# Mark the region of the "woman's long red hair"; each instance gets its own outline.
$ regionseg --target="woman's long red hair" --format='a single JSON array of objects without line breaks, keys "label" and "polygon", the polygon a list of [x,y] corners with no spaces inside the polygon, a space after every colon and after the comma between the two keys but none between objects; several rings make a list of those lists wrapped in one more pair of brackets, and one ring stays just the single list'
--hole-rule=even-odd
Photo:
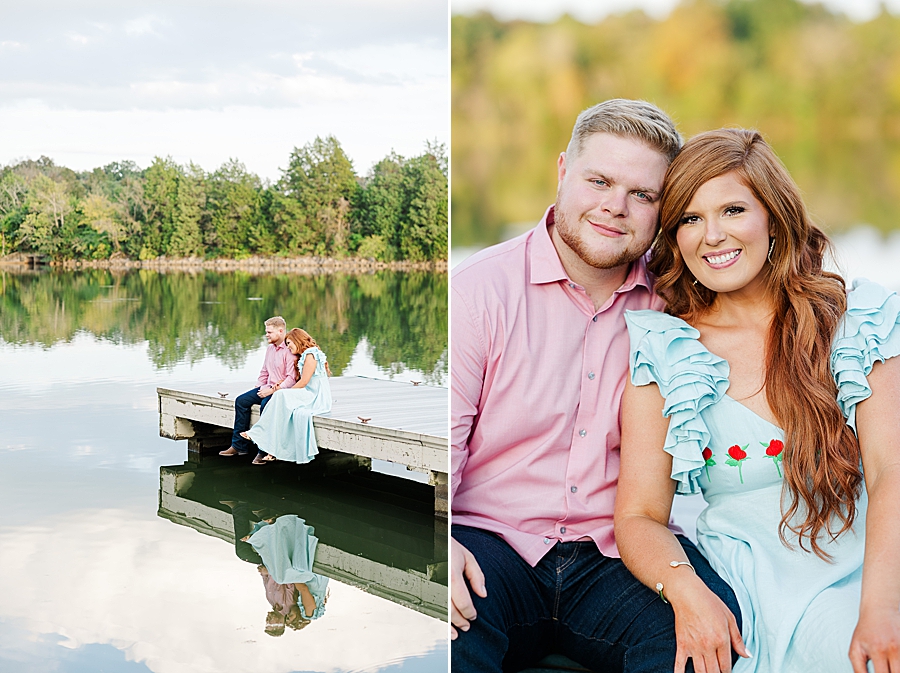
[{"label": "woman's long red hair", "polygon": [[[307,348],[318,347],[317,343],[305,330],[298,328],[292,328],[286,335],[286,340],[292,342],[298,349],[298,355],[302,354]],[[301,375],[301,365],[298,358],[294,364],[296,378],[299,382]],[[326,360],[326,371],[329,376],[331,375],[330,368]]]},{"label": "woman's long red hair", "polygon": [[831,245],[824,233],[812,223],[798,189],[790,175],[758,132],[740,129],[723,129],[700,134],[688,141],[668,169],[661,197],[660,232],[653,246],[650,268],[658,277],[657,292],[667,303],[667,311],[690,322],[711,309],[717,294],[695,281],[680,253],[676,240],[680,220],[698,188],[710,179],[734,171],[768,211],[775,242],[767,269],[767,289],[773,298],[774,312],[767,341],[765,385],[768,404],[785,432],[784,471],[784,494],[779,535],[786,544],[786,529],[796,534],[803,549],[806,542],[819,557],[830,557],[820,543],[823,531],[831,540],[851,528],[856,516],[856,501],[863,486],[858,442],[836,403],[837,390],[829,367],[832,339],[847,305],[843,278],[823,269],[823,256]]}]

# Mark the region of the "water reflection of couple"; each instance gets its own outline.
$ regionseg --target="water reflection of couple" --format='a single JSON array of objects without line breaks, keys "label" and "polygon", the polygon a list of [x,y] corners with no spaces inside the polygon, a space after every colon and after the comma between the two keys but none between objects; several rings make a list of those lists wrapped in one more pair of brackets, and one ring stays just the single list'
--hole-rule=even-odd
[{"label": "water reflection of couple", "polygon": [[[258,465],[278,459],[304,463],[311,461],[318,452],[313,426],[312,415],[330,413],[332,400],[328,377],[331,373],[325,354],[319,349],[315,340],[304,330],[295,328],[286,333],[286,323],[282,317],[273,317],[265,322],[266,337],[269,344],[258,380],[258,387],[239,396],[235,401],[235,419],[231,446],[219,454],[225,456],[247,455],[254,443],[260,448],[252,463]],[[258,402],[261,414],[259,421],[250,429],[250,409]]]},{"label": "water reflection of couple", "polygon": [[[729,129],[699,134],[683,147],[671,121],[654,107],[635,101],[609,101],[582,113],[560,162],[557,202],[533,232],[474,256],[456,268],[452,279],[451,404],[453,442],[451,588],[454,671],[520,670],[556,650],[597,671],[729,671],[739,652],[735,671],[763,673],[850,672],[900,670],[900,463],[893,445],[900,430],[900,298],[870,282],[846,288],[841,278],[822,269],[827,237],[812,224],[795,184],[758,132]],[[674,493],[703,493],[709,504],[697,524],[698,546],[671,530],[668,521]],[[660,223],[649,266],[659,280],[647,274],[642,257]],[[535,358],[534,344],[553,344]]]},{"label": "water reflection of couple", "polygon": [[323,615],[328,597],[328,578],[312,572],[318,541],[312,528],[296,515],[285,515],[274,519],[263,520],[255,524],[250,533],[240,539],[250,544],[263,562],[258,567],[263,583],[267,600],[272,607],[266,619],[266,632],[274,636],[282,635],[286,626],[297,631]]}]

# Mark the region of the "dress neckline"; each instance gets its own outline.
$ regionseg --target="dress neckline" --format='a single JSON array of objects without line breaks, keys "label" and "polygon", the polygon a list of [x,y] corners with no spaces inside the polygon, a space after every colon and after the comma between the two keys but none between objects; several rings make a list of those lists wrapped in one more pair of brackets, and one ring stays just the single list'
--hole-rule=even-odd
[{"label": "dress neckline", "polygon": [[716,359],[725,365],[727,372],[725,379],[728,385],[722,396],[737,405],[741,407],[756,418],[773,428],[784,434],[783,429],[776,425],[733,397],[727,394],[727,392],[731,385],[730,378],[730,365],[726,359],[714,353],[701,342],[699,336],[701,331],[680,317],[674,316],[669,317],[681,322],[695,332],[697,336],[691,336],[702,349],[710,356]]}]

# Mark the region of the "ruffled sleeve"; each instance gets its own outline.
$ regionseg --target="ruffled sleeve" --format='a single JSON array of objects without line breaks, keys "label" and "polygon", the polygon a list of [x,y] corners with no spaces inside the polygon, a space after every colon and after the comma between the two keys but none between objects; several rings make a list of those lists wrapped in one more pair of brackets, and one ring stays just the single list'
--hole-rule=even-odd
[{"label": "ruffled sleeve", "polygon": [[677,494],[693,494],[700,492],[698,479],[705,462],[701,453],[710,441],[710,432],[700,413],[720,399],[728,389],[729,365],[725,360],[709,352],[699,341],[699,332],[680,319],[655,311],[626,311],[626,318],[631,346],[630,362],[631,380],[636,387],[656,382],[665,401],[663,414],[671,420],[663,449],[673,457],[671,478],[677,482]]},{"label": "ruffled sleeve", "polygon": [[299,357],[301,361],[304,359],[307,354],[312,354],[319,364],[324,364],[326,357],[324,353],[317,347],[310,347],[303,351]]},{"label": "ruffled sleeve", "polygon": [[876,283],[863,279],[857,279],[853,283],[847,299],[847,309],[833,339],[831,358],[831,370],[838,389],[837,400],[851,428],[856,431],[856,405],[872,395],[866,378],[876,363],[900,355],[900,297]]}]

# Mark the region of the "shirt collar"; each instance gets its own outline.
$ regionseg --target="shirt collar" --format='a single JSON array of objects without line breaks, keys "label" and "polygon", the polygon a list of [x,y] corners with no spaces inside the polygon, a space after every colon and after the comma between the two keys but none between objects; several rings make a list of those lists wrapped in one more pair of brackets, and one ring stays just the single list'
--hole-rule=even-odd
[{"label": "shirt collar", "polygon": [[[540,222],[534,230],[531,239],[529,252],[530,270],[530,284],[543,284],[561,281],[571,282],[567,275],[548,231],[548,226],[554,223],[554,206],[550,205],[546,211]],[[652,291],[652,284],[647,265],[649,252],[631,264],[624,283],[616,292],[627,292],[639,285]]]}]

